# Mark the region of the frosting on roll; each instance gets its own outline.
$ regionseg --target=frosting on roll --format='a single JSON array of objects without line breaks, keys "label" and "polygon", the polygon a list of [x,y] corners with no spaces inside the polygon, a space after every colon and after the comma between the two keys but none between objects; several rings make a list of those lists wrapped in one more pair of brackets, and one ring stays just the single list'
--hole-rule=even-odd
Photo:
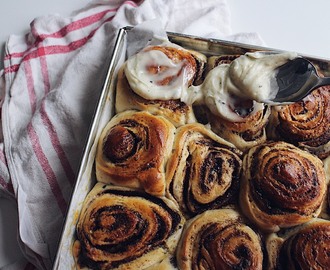
[{"label": "frosting on roll", "polygon": [[269,128],[271,138],[281,139],[292,143],[317,155],[322,159],[323,159],[330,155],[330,86],[325,86],[317,89],[301,101],[293,104],[274,107]]},{"label": "frosting on roll", "polygon": [[146,99],[140,96],[133,91],[130,86],[124,72],[124,68],[121,68],[118,73],[118,78],[117,83],[116,94],[115,107],[116,113],[120,113],[125,111],[134,109],[135,110],[147,111],[153,114],[162,116],[166,118],[170,121],[176,126],[180,126],[188,123],[197,122],[193,110],[192,106],[186,104],[179,99],[159,100],[154,100]]},{"label": "frosting on roll", "polygon": [[263,109],[263,103],[271,101],[276,95],[278,90],[278,86],[275,78],[277,73],[276,69],[288,61],[297,57],[297,54],[288,52],[282,53],[271,53],[256,52],[252,53],[247,53],[236,58],[229,63],[219,64],[209,71],[202,86],[205,105],[215,114],[223,118],[234,122],[243,121],[246,116],[254,113]]},{"label": "frosting on roll", "polygon": [[87,196],[80,214],[76,229],[77,233],[77,240],[74,247],[78,267],[88,267],[94,269],[144,269],[155,264],[159,264],[168,257],[173,256],[181,234],[184,219],[173,202],[165,198],[155,197],[144,192],[123,188],[105,185],[101,183],[97,183]]},{"label": "frosting on roll", "polygon": [[235,59],[230,65],[228,70],[230,81],[228,86],[231,92],[240,97],[246,97],[249,99],[255,100],[259,102],[264,102],[271,101],[276,95],[278,90],[278,86],[275,78],[277,73],[277,68],[291,60],[298,57],[297,53],[290,52],[276,53],[268,52],[270,53],[262,52],[253,52],[251,53],[247,53]]},{"label": "frosting on roll", "polygon": [[[206,106],[202,107],[202,113],[204,110],[204,115],[199,116],[200,112],[196,113],[198,119],[202,118],[207,119],[211,126],[211,128],[215,133],[229,141],[241,150],[245,151],[253,146],[263,143],[267,140],[266,131],[266,127],[271,111],[270,106],[261,104],[245,98],[240,97],[235,100],[238,102],[236,108],[233,108],[223,105],[222,109],[228,110],[228,113],[233,114],[233,117],[224,117],[216,111],[216,108],[212,110],[212,106],[206,109]],[[208,69],[212,73],[217,71],[214,69],[219,66],[229,66],[234,61],[240,57],[239,55],[222,55],[220,56],[214,56],[209,58],[207,71]],[[213,85],[210,89],[214,88],[214,97],[216,97],[219,87],[221,88],[225,98],[233,99],[228,93],[228,90],[222,84],[221,79],[211,73],[210,81]],[[213,82],[218,79],[218,84]]]},{"label": "frosting on roll", "polygon": [[166,42],[157,46],[148,46],[141,51],[127,59],[123,66],[119,71],[116,92],[115,108],[117,113],[132,109],[149,111],[154,114],[163,116],[170,120],[176,126],[180,126],[188,123],[197,122],[191,104],[186,101],[196,94],[190,86],[200,84],[203,76],[204,68],[206,61],[206,56],[195,51],[185,49],[171,42]]},{"label": "frosting on roll", "polygon": [[195,86],[192,84],[199,69],[193,54],[177,45],[168,42],[163,45],[157,46],[149,46],[129,58],[124,65],[124,72],[130,86],[136,94],[148,100],[168,100],[172,99],[179,100],[189,105],[198,104],[203,103],[215,114],[227,120],[236,122],[243,121],[246,116],[263,109],[263,103],[271,101],[276,96],[278,88],[275,78],[278,67],[284,64],[298,55],[294,53],[263,53],[259,52],[247,53],[236,58],[232,62],[218,65],[209,70],[202,84]]},{"label": "frosting on roll", "polygon": [[246,224],[244,220],[235,210],[229,209],[221,209],[217,210],[210,210],[205,212],[186,222],[177,250],[177,258],[179,269],[183,270],[198,269],[219,269],[226,270],[237,269],[254,270],[263,269],[264,257],[262,243],[260,236],[252,228]]},{"label": "frosting on roll", "polygon": [[100,136],[95,160],[96,166],[96,174],[97,180],[106,183],[111,183],[122,186],[142,189],[151,194],[161,196],[165,194],[165,165],[172,148],[175,128],[170,122],[163,118],[155,116],[147,112],[126,111],[113,117],[103,130]]},{"label": "frosting on roll", "polygon": [[240,205],[244,212],[253,221],[262,229],[266,231],[277,231],[281,228],[291,227],[306,222],[319,215],[325,195],[327,182],[322,161],[315,156],[292,145],[284,142],[269,142],[250,149],[243,159],[243,178],[241,183],[240,196]]},{"label": "frosting on roll", "polygon": [[191,124],[180,127],[177,131],[175,138],[174,147],[167,166],[167,188],[169,195],[177,201],[182,211],[188,216],[193,216],[206,210],[219,208],[231,204],[236,204],[238,199],[239,184],[241,173],[241,166],[242,162],[241,157],[242,153],[233,145],[219,137],[211,131],[200,124]]},{"label": "frosting on roll", "polygon": [[147,47],[127,60],[125,66],[125,74],[133,91],[144,98],[152,100],[157,99],[163,100],[174,99],[179,99],[192,83],[197,71],[196,61],[191,53],[179,46],[169,42],[159,46],[151,46]]},{"label": "frosting on roll", "polygon": [[203,84],[202,89],[204,93],[204,102],[213,114],[217,115],[229,121],[238,122],[243,121],[245,117],[258,111],[263,109],[263,104],[247,98],[235,95],[230,92],[231,86],[227,83],[228,79],[228,71],[231,64],[222,64],[212,69],[207,75]]}]

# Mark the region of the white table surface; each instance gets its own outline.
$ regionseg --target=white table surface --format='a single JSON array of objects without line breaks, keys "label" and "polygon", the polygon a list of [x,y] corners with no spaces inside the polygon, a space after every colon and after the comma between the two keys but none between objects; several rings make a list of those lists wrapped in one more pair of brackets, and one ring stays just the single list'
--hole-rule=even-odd
[{"label": "white table surface", "polygon": [[[312,1],[304,0],[279,0],[275,1],[255,0],[228,0],[232,19],[232,33],[245,32],[258,32],[268,47],[292,51],[313,56],[324,57],[330,59],[330,44],[329,19],[330,1],[326,0],[316,0]],[[33,0],[11,0],[1,2],[0,15],[0,31],[1,61],[3,57],[3,46],[5,42],[10,34],[23,34],[28,31],[30,22],[36,17],[56,13],[67,17],[71,12],[84,6],[89,0],[59,0],[55,1]],[[0,198],[0,267],[14,261],[22,256],[16,243],[17,221],[17,216],[14,214],[16,205],[3,198]],[[4,66],[0,63],[0,69]]]}]

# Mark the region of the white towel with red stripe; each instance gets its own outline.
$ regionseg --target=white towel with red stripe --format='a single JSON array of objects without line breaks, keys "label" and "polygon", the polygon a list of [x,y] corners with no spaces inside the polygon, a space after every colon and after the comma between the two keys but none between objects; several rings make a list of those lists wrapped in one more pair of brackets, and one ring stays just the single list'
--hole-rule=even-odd
[{"label": "white towel with red stripe", "polygon": [[129,25],[133,26],[145,21],[157,18],[162,28],[169,31],[208,37],[226,39],[258,44],[262,42],[257,34],[231,35],[230,13],[225,0],[161,0],[127,1],[120,0],[104,1],[91,1],[91,3],[66,18],[54,15],[37,18],[31,24],[30,32],[23,36],[10,36],[6,46],[4,61],[4,68],[1,72],[0,89],[2,100],[2,117],[3,139],[0,135],[0,195],[10,197],[17,201],[19,220],[18,236],[19,242],[26,259],[10,265],[6,269],[50,269],[57,250],[57,245],[75,181],[82,153],[97,100],[101,90],[106,69],[106,60],[112,52],[118,30],[122,27]]}]

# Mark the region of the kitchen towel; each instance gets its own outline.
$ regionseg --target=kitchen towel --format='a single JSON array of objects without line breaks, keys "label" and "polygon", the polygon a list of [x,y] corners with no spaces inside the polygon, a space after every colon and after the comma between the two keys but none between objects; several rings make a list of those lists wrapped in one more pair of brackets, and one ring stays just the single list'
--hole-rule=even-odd
[{"label": "kitchen towel", "polygon": [[263,43],[259,36],[254,33],[232,34],[230,23],[230,13],[226,0],[159,0],[125,1],[121,0],[101,1],[92,1],[85,7],[76,11],[69,17],[54,15],[39,17],[32,21],[29,32],[23,36],[10,36],[6,44],[4,60],[4,68],[0,73],[1,120],[2,130],[0,148],[0,195],[16,200],[19,219],[18,240],[25,258],[3,269],[51,269],[57,250],[57,246],[86,139],[106,71],[106,63],[112,52],[119,29],[128,25],[133,26],[149,20],[157,19],[164,30],[212,38],[225,39],[259,45]]}]

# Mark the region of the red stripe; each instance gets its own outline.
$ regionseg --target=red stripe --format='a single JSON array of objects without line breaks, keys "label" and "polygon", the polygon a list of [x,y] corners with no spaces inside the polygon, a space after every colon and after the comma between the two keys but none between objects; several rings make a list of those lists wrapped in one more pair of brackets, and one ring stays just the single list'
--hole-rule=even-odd
[{"label": "red stripe", "polygon": [[[48,116],[45,109],[45,102],[43,101],[41,105],[40,112],[42,120],[48,132],[53,146],[63,167],[65,173],[70,183],[74,185],[75,175],[71,167],[67,157],[62,147],[58,137],[57,133]],[[45,95],[50,91],[50,84],[48,71],[47,60],[45,56],[39,57],[41,66],[41,71],[44,83]],[[40,47],[39,54],[44,55],[44,47]]]},{"label": "red stripe", "polygon": [[115,8],[109,9],[103,11],[89,16],[73,22],[62,28],[58,31],[51,34],[42,34],[38,36],[38,40],[41,41],[47,38],[61,38],[65,36],[69,33],[76,30],[86,27],[99,21],[102,19],[109,13],[117,12],[120,7],[126,4],[133,6],[131,7],[135,7],[139,6],[133,1],[124,1],[120,6]]},{"label": "red stripe", "polygon": [[[43,81],[45,88],[45,94],[47,94],[49,92],[50,88],[50,83],[49,79],[47,63],[46,58],[45,56],[41,56],[40,58],[39,56],[40,61],[41,69],[43,80]],[[42,49],[39,51],[42,52]]]},{"label": "red stripe", "polygon": [[[98,18],[104,16],[110,10],[106,10],[106,11],[101,12],[98,14],[92,15],[84,19],[73,22],[54,33],[48,34],[38,34],[33,24],[31,27],[31,31],[36,37],[35,47],[36,46],[40,43],[40,42],[49,37],[52,38],[61,38],[63,37],[72,31],[88,26],[87,21],[91,24],[97,22],[93,20],[93,17]],[[22,52],[18,52],[9,54],[5,56],[4,60],[8,60],[14,58],[19,58],[24,57],[24,55],[32,48],[28,48],[28,49]],[[91,19],[89,18],[92,17]],[[84,20],[86,21],[85,23]]]},{"label": "red stripe", "polygon": [[14,195],[14,191],[12,183],[7,183],[0,175],[0,186],[1,186],[10,193]]},{"label": "red stripe", "polygon": [[43,56],[48,55],[60,54],[65,53],[69,53],[78,49],[87,43],[90,38],[94,35],[97,29],[95,29],[87,36],[79,40],[75,41],[72,42],[67,45],[54,45],[42,47],[42,46],[38,47],[37,49],[26,55],[23,59],[23,61],[27,61],[33,59]]},{"label": "red stripe", "polygon": [[[86,44],[86,43],[90,38],[94,36],[95,33],[98,28],[92,31],[89,35],[79,40],[75,41],[72,42],[67,45],[54,45],[43,47],[39,47],[35,50],[31,52],[26,55],[27,51],[31,50],[29,49],[24,52],[10,54],[5,57],[5,61],[6,60],[16,57],[20,57],[24,56],[23,61],[26,61],[30,59],[38,57],[41,55],[46,55],[66,53],[73,51],[81,47]],[[54,36],[59,38],[63,37],[63,30],[59,30],[61,31],[51,34],[47,35],[50,36],[54,35]],[[12,72],[16,72],[18,68],[11,68],[11,66],[10,66],[6,68],[5,72],[7,73]],[[130,1],[124,2],[135,7],[137,6],[134,2]],[[114,17],[115,16],[111,16],[111,17],[104,21],[103,23],[111,21]],[[62,36],[58,34],[56,34],[60,32],[61,32]],[[114,9],[112,10],[117,10],[118,8]],[[39,39],[39,43],[41,40],[43,39]],[[74,29],[74,26],[73,28],[70,29]],[[42,52],[39,51],[41,50]]]},{"label": "red stripe", "polygon": [[[26,55],[23,59],[23,62],[43,56],[48,55],[58,54],[69,53],[78,49],[86,44],[94,35],[97,30],[98,29],[94,29],[89,35],[79,40],[75,41],[72,42],[67,45],[56,45],[46,46],[44,47],[40,46],[35,50]],[[12,71],[11,66],[6,69],[7,73]],[[111,21],[114,17],[110,17],[107,21]],[[18,69],[19,65],[17,65]]]},{"label": "red stripe", "polygon": [[[22,62],[25,62],[29,60],[48,55],[50,55],[68,53],[78,49],[86,44],[90,38],[94,35],[97,29],[95,29],[87,36],[79,40],[75,41],[72,42],[67,45],[54,45],[48,46],[42,47],[44,46],[39,46],[37,49],[32,51],[24,56]],[[14,72],[18,71],[19,65],[14,65],[16,66],[10,66],[6,68],[5,73]]]},{"label": "red stripe", "polygon": [[[20,58],[24,57],[23,61],[30,58],[35,58],[39,56],[40,52],[37,51],[44,47],[38,47],[37,50],[33,50],[32,52],[28,53],[31,49],[32,48],[29,48],[23,52],[18,52],[6,55],[4,59],[4,60],[8,60],[14,58]],[[46,35],[37,35],[37,40],[35,46],[36,46],[47,37],[54,37],[61,38],[66,35],[69,31],[65,33],[62,32],[66,30],[59,30],[61,31],[52,34]],[[69,47],[75,47],[77,42],[79,43],[79,39],[78,41],[74,41],[67,45],[62,45],[64,47],[68,46]],[[82,39],[83,40],[87,38],[88,39],[92,37],[97,29],[94,29],[88,36]],[[114,16],[111,16],[110,18],[105,21],[106,22],[112,20]],[[49,46],[49,48],[55,47],[53,46]],[[32,54],[32,57],[28,56]],[[57,47],[61,47],[61,45],[60,45]],[[70,28],[69,26],[66,27]],[[35,28],[34,31],[36,30]],[[87,42],[83,43],[84,44]]]},{"label": "red stripe", "polygon": [[3,163],[6,167],[7,166],[7,162],[3,151],[0,150],[0,159]]},{"label": "red stripe", "polygon": [[34,85],[33,74],[30,62],[28,61],[27,60],[24,64],[25,75],[27,83],[28,92],[30,103],[31,109],[33,113],[36,109],[36,97]]},{"label": "red stripe", "polygon": [[56,131],[47,114],[45,109],[45,105],[43,101],[40,109],[41,117],[43,122],[46,127],[47,130],[50,137],[51,142],[57,154],[66,175],[71,184],[73,185],[75,180],[75,174],[66,155],[64,150],[63,149],[59,140],[59,138]]},{"label": "red stripe", "polygon": [[58,184],[55,173],[51,167],[49,162],[42,149],[38,136],[31,123],[30,123],[27,128],[28,133],[31,143],[32,147],[40,165],[44,172],[52,192],[63,215],[64,216],[66,212],[67,206],[67,204],[64,198],[59,185]]},{"label": "red stripe", "polygon": [[17,52],[9,54],[4,57],[4,60],[8,60],[12,58],[19,58],[23,57],[27,50],[26,50],[22,52]]},{"label": "red stripe", "polygon": [[106,15],[110,12],[112,12],[112,10],[106,10],[104,11],[90,16],[73,22],[62,28],[58,31],[50,34],[40,34],[37,39],[36,42],[38,42],[42,41],[47,38],[61,38],[65,36],[69,33],[76,30],[86,27],[102,19]]},{"label": "red stripe", "polygon": [[[37,42],[43,41],[45,39],[49,37],[54,38],[61,38],[71,32],[88,26],[96,22],[101,19],[108,13],[117,12],[118,9],[123,5],[128,4],[126,5],[131,5],[132,7],[136,7],[139,5],[133,1],[125,1],[125,2],[121,4],[121,6],[103,11],[96,14],[91,15],[87,17],[73,22],[62,28],[58,31],[50,34],[42,34],[37,36]],[[29,49],[23,52],[18,52],[6,55],[4,59],[7,60],[12,58],[16,58],[23,57],[25,54]],[[109,19],[108,18],[105,22],[109,21]],[[111,16],[112,19],[115,16]],[[33,32],[33,29],[30,30]],[[135,1],[138,2],[140,1]]]},{"label": "red stripe", "polygon": [[20,66],[20,64],[15,64],[17,65],[12,65],[4,69],[4,73],[6,74],[8,73],[17,72]]}]

